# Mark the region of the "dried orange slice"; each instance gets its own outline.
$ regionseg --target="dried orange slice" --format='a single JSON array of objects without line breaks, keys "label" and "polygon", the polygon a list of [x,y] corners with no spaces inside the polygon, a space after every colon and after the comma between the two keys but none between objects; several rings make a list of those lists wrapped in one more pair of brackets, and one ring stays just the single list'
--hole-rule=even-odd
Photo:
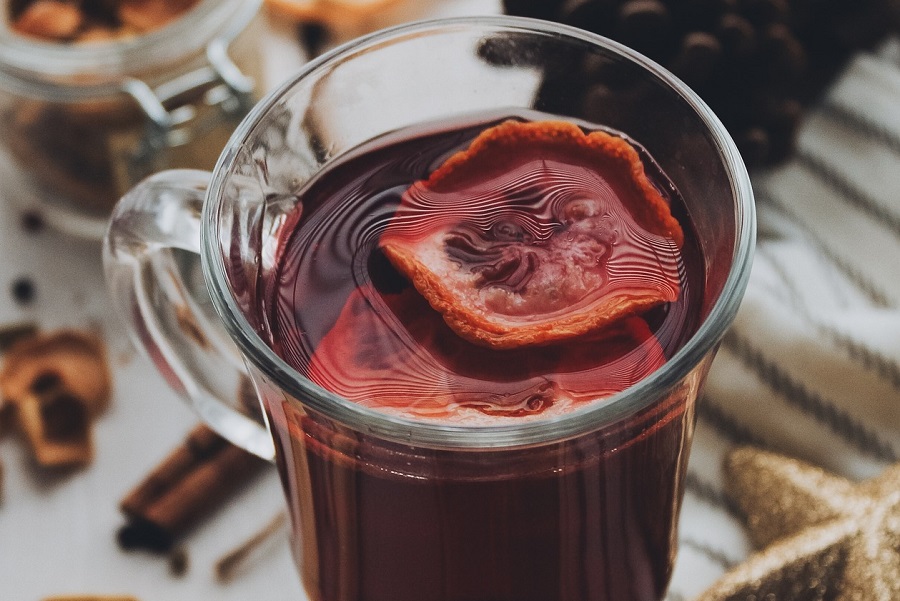
[{"label": "dried orange slice", "polygon": [[74,37],[82,25],[83,16],[79,8],[73,4],[56,0],[39,0],[27,6],[14,20],[11,28],[18,33],[48,40],[66,40]]},{"label": "dried orange slice", "polygon": [[197,0],[125,0],[118,6],[118,18],[125,26],[129,26],[143,32],[150,31],[160,28],[174,21],[191,9],[197,4]]},{"label": "dried orange slice", "polygon": [[401,0],[266,0],[266,4],[272,12],[297,21],[319,21],[330,24],[341,24],[349,21],[353,22],[370,17],[400,1]]},{"label": "dried orange slice", "polygon": [[604,330],[601,336],[587,337],[553,348],[524,348],[499,351],[470,344],[455,334],[412,286],[398,293],[379,293],[367,285],[352,291],[333,327],[317,345],[305,372],[313,382],[360,405],[403,416],[469,424],[491,423],[492,418],[525,418],[563,414],[628,388],[658,369],[666,360],[664,352],[643,318],[629,317]]},{"label": "dried orange slice", "polygon": [[407,190],[396,213],[379,241],[384,253],[457,334],[468,341],[496,349],[548,344],[598,331],[621,319],[676,299],[680,293],[681,251],[684,234],[667,201],[646,175],[640,155],[627,140],[599,131],[587,133],[572,123],[553,121],[528,122],[508,121],[484,130],[466,150],[453,155],[426,180],[415,183]]}]

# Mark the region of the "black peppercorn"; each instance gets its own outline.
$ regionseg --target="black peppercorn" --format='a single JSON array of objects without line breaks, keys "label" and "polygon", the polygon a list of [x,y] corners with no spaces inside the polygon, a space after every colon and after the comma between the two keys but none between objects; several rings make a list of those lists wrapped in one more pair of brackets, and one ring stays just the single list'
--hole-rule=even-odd
[{"label": "black peppercorn", "polygon": [[13,297],[16,302],[21,305],[25,305],[29,304],[34,300],[36,293],[35,286],[32,280],[24,275],[12,281],[11,292]]},{"label": "black peppercorn", "polygon": [[45,224],[43,216],[38,211],[25,211],[21,216],[21,227],[25,232],[30,234],[37,233],[43,230]]}]

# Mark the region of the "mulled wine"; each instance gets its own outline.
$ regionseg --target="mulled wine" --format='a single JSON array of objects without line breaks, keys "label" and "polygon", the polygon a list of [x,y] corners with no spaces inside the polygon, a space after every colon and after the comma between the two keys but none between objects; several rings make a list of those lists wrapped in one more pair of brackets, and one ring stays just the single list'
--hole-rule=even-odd
[{"label": "mulled wine", "polygon": [[[526,112],[420,126],[385,135],[333,162],[304,187],[276,242],[276,268],[265,280],[258,332],[290,366],[319,386],[360,405],[411,420],[490,428],[528,420],[550,422],[595,404],[637,383],[665,364],[699,326],[704,293],[703,259],[690,218],[675,187],[645,149],[624,134],[585,123],[561,124],[550,116]],[[664,594],[675,553],[675,525],[690,435],[698,375],[670,391],[665,400],[591,434],[550,444],[501,449],[442,449],[390,442],[344,427],[277,394],[262,392],[278,450],[278,461],[293,513],[295,552],[308,594],[315,601],[658,601]]]}]

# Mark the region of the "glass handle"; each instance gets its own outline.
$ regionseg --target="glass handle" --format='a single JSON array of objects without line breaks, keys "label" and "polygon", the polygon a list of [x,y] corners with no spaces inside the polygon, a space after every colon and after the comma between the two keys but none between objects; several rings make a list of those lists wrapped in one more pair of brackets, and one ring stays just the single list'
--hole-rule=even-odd
[{"label": "glass handle", "polygon": [[141,182],[120,200],[112,215],[104,241],[103,256],[106,279],[114,306],[126,323],[134,344],[151,359],[170,386],[189,400],[204,421],[231,442],[261,457],[271,460],[274,456],[273,443],[240,354],[215,315],[200,270],[200,219],[203,202],[211,173],[194,170],[172,170],[157,174]]}]

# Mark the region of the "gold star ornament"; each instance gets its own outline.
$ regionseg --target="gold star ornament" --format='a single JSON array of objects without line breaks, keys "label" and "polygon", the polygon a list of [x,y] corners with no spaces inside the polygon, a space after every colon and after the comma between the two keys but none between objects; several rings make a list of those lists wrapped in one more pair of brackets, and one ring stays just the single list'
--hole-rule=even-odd
[{"label": "gold star ornament", "polygon": [[760,551],[727,573],[696,601],[900,601],[900,464],[893,465],[878,477],[858,484],[828,473],[817,467],[783,456],[751,448],[739,448],[728,455],[725,465],[726,489],[746,517],[749,536]]}]

